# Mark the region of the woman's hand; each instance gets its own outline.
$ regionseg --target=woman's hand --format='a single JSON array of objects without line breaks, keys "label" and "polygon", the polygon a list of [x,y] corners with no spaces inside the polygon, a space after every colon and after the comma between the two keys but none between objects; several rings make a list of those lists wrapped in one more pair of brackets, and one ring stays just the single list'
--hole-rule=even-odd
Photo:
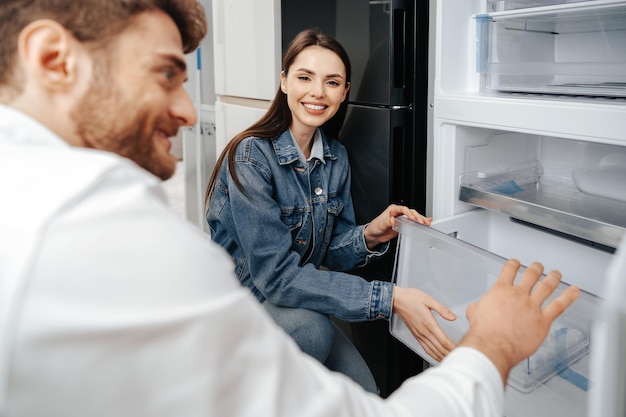
[{"label": "woman's hand", "polygon": [[410,219],[429,227],[433,218],[423,216],[415,210],[408,207],[392,204],[385,209],[382,213],[365,226],[364,233],[365,241],[369,249],[372,250],[381,243],[385,243],[397,236],[398,233],[392,228],[396,217],[405,215]]},{"label": "woman's hand", "polygon": [[440,361],[457,345],[446,335],[437,322],[431,310],[436,312],[445,319],[451,321],[456,319],[456,315],[449,309],[428,295],[421,291],[413,288],[394,287],[393,302],[393,312],[397,314],[403,321],[416,339],[428,354],[438,361]]}]

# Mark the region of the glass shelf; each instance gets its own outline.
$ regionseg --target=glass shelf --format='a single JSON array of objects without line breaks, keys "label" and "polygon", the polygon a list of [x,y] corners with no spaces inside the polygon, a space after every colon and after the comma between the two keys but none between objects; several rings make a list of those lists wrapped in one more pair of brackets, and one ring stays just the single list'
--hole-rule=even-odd
[{"label": "glass shelf", "polygon": [[572,190],[543,185],[539,182],[531,182],[526,184],[508,183],[504,186],[487,188],[478,184],[471,185],[465,184],[460,187],[460,200],[486,209],[497,211],[517,219],[594,243],[612,248],[617,248],[626,230],[626,203],[601,197],[593,196]]}]

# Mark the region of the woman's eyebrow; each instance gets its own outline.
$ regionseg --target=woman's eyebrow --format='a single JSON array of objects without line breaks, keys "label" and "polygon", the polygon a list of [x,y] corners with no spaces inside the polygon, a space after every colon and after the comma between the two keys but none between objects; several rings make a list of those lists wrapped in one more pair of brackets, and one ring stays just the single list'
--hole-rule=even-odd
[{"label": "woman's eyebrow", "polygon": [[[344,77],[344,76],[338,73],[336,74],[330,74],[326,75],[326,78],[339,78],[343,79]],[[314,75],[315,74],[313,71],[306,68],[300,68],[295,71],[297,71],[304,72],[308,74]]]}]

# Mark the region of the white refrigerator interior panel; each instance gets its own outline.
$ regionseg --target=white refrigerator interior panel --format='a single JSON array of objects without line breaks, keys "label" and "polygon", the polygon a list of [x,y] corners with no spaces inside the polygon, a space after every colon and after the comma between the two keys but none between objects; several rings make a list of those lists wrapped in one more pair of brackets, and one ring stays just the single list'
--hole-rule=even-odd
[{"label": "white refrigerator interior panel", "polygon": [[470,0],[459,2],[453,2],[441,0],[437,0],[437,18],[435,28],[435,37],[436,59],[434,83],[434,90],[435,96],[446,94],[466,94],[470,92],[479,92],[480,82],[476,68],[476,55],[475,51],[476,33],[475,20],[470,18],[474,14],[484,12],[483,0]]},{"label": "white refrigerator interior panel", "polygon": [[[624,361],[624,354],[626,350],[626,237],[618,252],[616,253],[608,272],[606,293],[607,297],[601,308],[594,326],[592,336],[596,347],[591,355],[591,377],[594,382],[594,388],[590,394],[589,409],[588,416],[612,416],[620,417],[626,415],[626,361]],[[607,399],[615,399],[608,402]]]},{"label": "white refrigerator interior panel", "polygon": [[226,145],[232,138],[250,126],[264,115],[269,107],[269,102],[253,100],[231,100],[240,104],[236,104],[220,101],[217,102],[215,108],[216,130],[216,155],[219,156]]},{"label": "white refrigerator interior panel", "polygon": [[272,100],[277,90],[282,57],[281,40],[280,25],[280,0],[213,0],[213,25],[215,69],[215,94],[265,100]]},{"label": "white refrigerator interior panel", "polygon": [[601,296],[604,286],[607,267],[612,257],[610,253],[583,245],[512,221],[506,216],[488,210],[478,209],[451,217],[445,220],[432,222],[434,229],[446,234],[452,234],[461,240],[506,259],[517,258],[524,265],[528,265],[534,261],[542,262],[546,270],[557,269],[562,273],[564,282],[578,286],[586,292]]}]

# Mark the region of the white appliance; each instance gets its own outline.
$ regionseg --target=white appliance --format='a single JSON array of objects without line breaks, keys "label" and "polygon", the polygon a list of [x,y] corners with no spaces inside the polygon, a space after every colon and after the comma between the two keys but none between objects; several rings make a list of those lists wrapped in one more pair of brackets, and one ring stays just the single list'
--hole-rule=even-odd
[{"label": "white appliance", "polygon": [[216,150],[218,156],[229,140],[262,117],[267,110],[278,88],[282,57],[280,23],[280,0],[212,0],[215,71],[215,88]]},{"label": "white appliance", "polygon": [[602,305],[593,329],[593,339],[595,347],[591,355],[591,378],[595,388],[590,392],[588,417],[597,416],[622,417],[626,415],[626,363],[623,359],[624,352],[626,352],[626,278],[626,238],[622,243],[611,264],[607,277],[606,297]]},{"label": "white appliance", "polygon": [[[184,202],[185,218],[205,232],[209,232],[204,215],[204,198],[207,184],[216,161],[216,137],[214,71],[213,34],[210,30],[199,46],[197,50],[185,56],[187,67],[188,77],[184,87],[194,103],[198,117],[196,126],[183,128],[179,132],[179,137],[182,141],[182,158],[184,169]],[[205,9],[209,27],[213,26],[212,19],[212,0],[199,0]]]},{"label": "white appliance", "polygon": [[[608,269],[626,229],[626,1],[508,0],[469,0],[462,2],[439,0],[430,3],[436,8],[433,36],[435,50],[432,121],[432,228],[426,228],[407,221],[397,222],[400,233],[394,278],[399,284],[419,287],[451,307],[459,318],[455,323],[440,322],[451,338],[459,340],[467,328],[464,312],[495,280],[505,259],[515,257],[525,265],[540,260],[548,270],[560,269],[567,284],[579,286],[584,292],[578,302],[554,325],[549,337],[538,353],[512,371],[505,396],[505,416],[596,416],[598,398],[608,403],[621,402],[621,412],[601,415],[623,416],[624,366],[611,361],[623,362],[622,352],[608,362],[595,359],[593,373],[590,364],[595,349],[624,347],[624,304],[626,293],[608,293]],[[603,310],[606,297],[621,299],[621,322],[612,327],[606,341],[595,343],[594,323],[603,328],[598,311]],[[426,354],[399,319],[392,319],[391,332],[433,365],[437,362]],[[621,384],[610,397],[596,392],[592,374],[605,375],[608,369]],[[613,280],[626,279],[623,259],[613,268]],[[597,398],[593,406],[589,400],[592,393]]]}]

